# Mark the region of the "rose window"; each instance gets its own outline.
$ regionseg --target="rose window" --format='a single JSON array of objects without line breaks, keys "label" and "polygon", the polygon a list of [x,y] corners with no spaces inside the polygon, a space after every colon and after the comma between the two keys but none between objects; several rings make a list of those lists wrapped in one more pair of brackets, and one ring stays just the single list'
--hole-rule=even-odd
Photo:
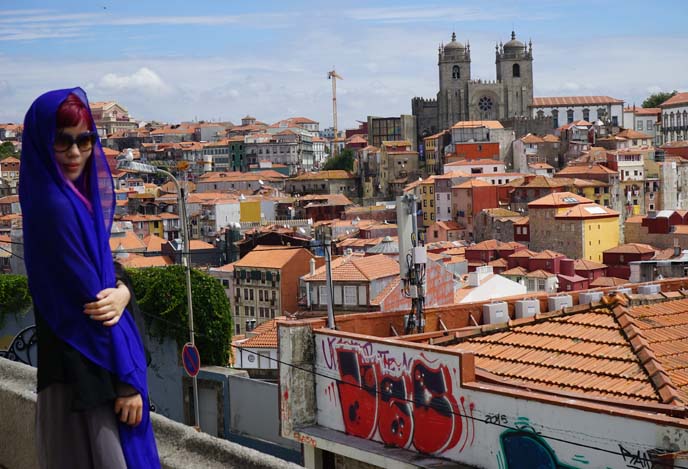
[{"label": "rose window", "polygon": [[493,106],[493,102],[492,99],[486,96],[484,96],[479,99],[478,105],[481,111],[487,111],[491,110]]}]

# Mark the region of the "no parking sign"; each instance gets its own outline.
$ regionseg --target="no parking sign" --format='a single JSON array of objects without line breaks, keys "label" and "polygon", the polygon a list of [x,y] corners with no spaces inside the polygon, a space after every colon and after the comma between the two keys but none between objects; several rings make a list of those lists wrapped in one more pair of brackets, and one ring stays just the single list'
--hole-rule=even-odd
[{"label": "no parking sign", "polygon": [[183,366],[186,372],[189,376],[193,378],[198,374],[201,365],[200,356],[199,352],[195,345],[190,343],[186,343],[183,348],[182,353],[182,360]]}]

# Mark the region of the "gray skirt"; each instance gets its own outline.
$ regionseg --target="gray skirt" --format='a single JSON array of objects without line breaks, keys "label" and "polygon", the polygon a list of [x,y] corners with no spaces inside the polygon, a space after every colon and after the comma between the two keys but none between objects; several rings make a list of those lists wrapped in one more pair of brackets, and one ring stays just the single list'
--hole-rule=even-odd
[{"label": "gray skirt", "polygon": [[112,405],[108,404],[91,410],[75,412],[71,410],[72,396],[70,386],[56,382],[37,394],[36,425],[36,440],[39,464],[42,469],[127,469],[119,438],[117,419]]}]

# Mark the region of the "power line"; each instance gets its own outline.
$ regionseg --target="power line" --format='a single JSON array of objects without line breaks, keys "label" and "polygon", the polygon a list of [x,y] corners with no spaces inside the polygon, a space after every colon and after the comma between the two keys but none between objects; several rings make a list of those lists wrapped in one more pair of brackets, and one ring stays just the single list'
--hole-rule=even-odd
[{"label": "power line", "polygon": [[13,252],[12,251],[5,248],[1,246],[0,245],[0,249],[12,255],[10,256],[14,256],[22,260],[24,260],[24,258]]},{"label": "power line", "polygon": [[[341,378],[313,370],[306,369],[294,364],[285,362],[277,358],[263,356],[263,357],[280,364],[324,378],[329,379],[337,383],[352,386],[379,395],[384,393],[375,387],[375,388],[343,381]],[[588,449],[624,457],[629,455],[621,452],[583,443],[573,442],[559,437],[547,435],[539,432],[536,435],[543,438]],[[440,408],[436,406],[435,410],[443,412],[448,412],[455,416],[468,419],[489,425],[493,425],[510,430],[519,431],[519,428],[466,414],[451,410],[444,407]],[[671,463],[658,462],[635,453],[632,456],[635,461],[647,462],[655,465],[653,467],[659,466],[677,469],[688,469],[688,466],[678,466]],[[168,320],[157,315],[146,313],[142,314],[165,322],[176,328],[181,329],[179,324]],[[244,347],[230,343],[230,346],[240,351],[256,354],[256,352]],[[418,404],[415,400],[397,396],[392,396],[397,400],[413,404]],[[629,442],[613,439],[606,439],[617,444],[624,443],[638,446],[637,443]],[[197,336],[201,336],[212,342],[219,342],[218,340],[201,333],[197,332]],[[561,432],[565,432],[565,430],[545,426],[541,425],[542,427]],[[431,402],[426,407],[434,408]]]}]

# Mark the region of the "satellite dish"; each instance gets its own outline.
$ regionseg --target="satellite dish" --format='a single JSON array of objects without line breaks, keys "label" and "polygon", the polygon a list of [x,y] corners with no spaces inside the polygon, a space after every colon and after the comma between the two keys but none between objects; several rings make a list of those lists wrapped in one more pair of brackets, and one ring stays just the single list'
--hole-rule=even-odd
[{"label": "satellite dish", "polygon": [[126,152],[125,157],[127,161],[133,161],[134,158],[132,149],[130,148],[126,150]]},{"label": "satellite dish", "polygon": [[258,182],[261,186],[264,185],[264,182],[260,179],[259,178]]},{"label": "satellite dish", "polygon": [[240,194],[239,200],[243,201],[247,199],[246,198],[243,194]]}]

